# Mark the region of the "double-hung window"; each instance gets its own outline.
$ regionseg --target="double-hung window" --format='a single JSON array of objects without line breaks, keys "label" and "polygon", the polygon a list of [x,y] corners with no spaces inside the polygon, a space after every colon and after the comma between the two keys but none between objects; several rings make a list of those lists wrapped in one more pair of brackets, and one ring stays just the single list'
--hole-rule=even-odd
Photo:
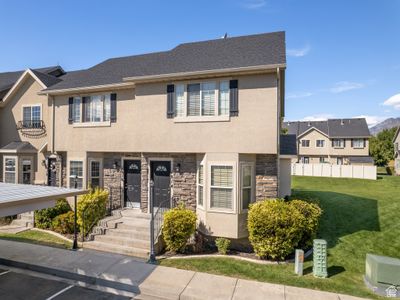
[{"label": "double-hung window", "polygon": [[203,165],[200,164],[198,168],[197,185],[197,202],[199,206],[203,207],[204,203],[204,169]]},{"label": "double-hung window", "polygon": [[89,181],[91,189],[92,188],[101,187],[101,161],[97,160],[90,160],[89,167],[90,181]]},{"label": "double-hung window", "polygon": [[175,117],[201,117],[224,116],[229,116],[229,81],[219,81],[221,82],[212,81],[210,82],[195,83],[185,84],[177,84],[175,88]]},{"label": "double-hung window", "polygon": [[364,139],[353,139],[352,142],[352,147],[358,149],[364,148]]},{"label": "double-hung window", "polygon": [[[109,93],[105,95],[95,95],[80,97],[74,97],[73,101],[72,114],[72,118],[74,123],[86,122],[91,123],[106,122],[110,122],[111,108],[111,97]],[[83,113],[83,118],[80,117]]]},{"label": "double-hung window", "polygon": [[249,208],[249,204],[252,202],[252,198],[253,176],[253,166],[250,164],[243,164],[241,167],[241,191],[242,205],[242,209],[245,210]]},{"label": "double-hung window", "polygon": [[210,207],[213,209],[218,209],[233,210],[233,166],[228,166],[212,165],[211,168],[211,175],[210,198]]},{"label": "double-hung window", "polygon": [[72,160],[74,161],[70,161],[70,172],[69,176],[70,180],[70,188],[74,188],[75,186],[75,179],[77,182],[77,188],[81,189],[83,186],[83,161]]},{"label": "double-hung window", "polygon": [[4,160],[5,169],[4,170],[4,182],[7,183],[17,183],[16,180],[16,158],[12,157],[5,157]]},{"label": "double-hung window", "polygon": [[81,122],[81,98],[79,97],[74,97],[73,102],[73,109],[72,114],[73,121],[74,123],[78,123]]},{"label": "double-hung window", "polygon": [[334,148],[343,148],[345,147],[345,143],[344,139],[333,139],[332,142]]},{"label": "double-hung window", "polygon": [[34,105],[30,106],[24,106],[23,109],[23,127],[26,128],[40,128],[41,118],[41,105]]},{"label": "double-hung window", "polygon": [[310,145],[310,140],[301,140],[301,143],[302,147],[309,147]]},{"label": "double-hung window", "polygon": [[316,140],[316,147],[321,148],[319,147],[324,147],[325,141],[323,140]]}]

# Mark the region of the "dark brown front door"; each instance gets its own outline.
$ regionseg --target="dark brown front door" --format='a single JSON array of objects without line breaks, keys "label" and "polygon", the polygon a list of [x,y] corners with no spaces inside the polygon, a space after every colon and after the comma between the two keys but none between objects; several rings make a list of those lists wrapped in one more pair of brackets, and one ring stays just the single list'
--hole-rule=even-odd
[{"label": "dark brown front door", "polygon": [[125,207],[130,207],[139,208],[141,199],[141,160],[124,160],[124,199]]},{"label": "dark brown front door", "polygon": [[48,168],[47,172],[48,180],[48,185],[51,186],[56,186],[57,184],[57,180],[56,163],[56,159],[54,158],[48,158]]},{"label": "dark brown front door", "polygon": [[171,206],[170,187],[171,161],[151,161],[151,179],[154,184],[153,207],[161,207],[170,208]]}]

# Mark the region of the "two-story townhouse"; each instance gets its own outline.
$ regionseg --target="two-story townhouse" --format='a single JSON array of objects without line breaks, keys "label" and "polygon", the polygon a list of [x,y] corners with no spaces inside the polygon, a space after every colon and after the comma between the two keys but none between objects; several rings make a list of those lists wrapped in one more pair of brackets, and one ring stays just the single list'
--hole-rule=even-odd
[{"label": "two-story townhouse", "polygon": [[393,140],[394,146],[394,159],[395,165],[394,163],[395,173],[398,175],[400,175],[400,127],[399,127],[396,132]]},{"label": "two-story townhouse", "polygon": [[330,119],[326,121],[306,121],[284,122],[283,127],[287,129],[288,133],[297,135],[298,158],[293,161],[307,164],[312,163],[347,164],[369,165],[374,164],[373,160],[369,155],[369,140],[370,134],[365,118],[353,118],[351,119]]},{"label": "two-story townhouse", "polygon": [[[59,82],[41,88],[36,95],[47,99],[52,129],[46,144],[47,160],[42,166],[47,169],[48,185],[73,186],[76,180],[79,187],[99,186],[110,190],[110,196],[114,207],[126,207],[145,214],[149,212],[151,186],[154,190],[153,206],[168,208],[181,201],[196,211],[202,232],[207,235],[225,237],[238,240],[247,238],[246,220],[249,203],[259,200],[290,195],[290,162],[296,153],[295,138],[280,137],[281,121],[284,115],[284,94],[286,61],[284,32],[277,32],[182,44],[169,51],[109,59],[91,68],[67,73],[58,78]],[[104,239],[97,243],[97,248],[107,249]]]}]

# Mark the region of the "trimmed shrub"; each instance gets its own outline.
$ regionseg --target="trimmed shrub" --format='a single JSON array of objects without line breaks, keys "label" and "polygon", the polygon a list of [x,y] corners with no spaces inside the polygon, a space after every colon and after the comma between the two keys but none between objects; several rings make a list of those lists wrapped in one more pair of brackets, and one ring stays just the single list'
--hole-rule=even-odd
[{"label": "trimmed shrub", "polygon": [[55,206],[50,208],[35,211],[35,225],[37,228],[46,229],[51,229],[53,219],[57,216],[66,213],[71,210],[71,208],[67,201],[64,199],[58,199]]},{"label": "trimmed shrub", "polygon": [[224,238],[220,237],[215,240],[215,243],[218,249],[218,252],[221,254],[226,255],[230,246],[231,242],[229,239]]},{"label": "trimmed shrub", "polygon": [[74,213],[73,211],[69,211],[69,212],[59,215],[54,218],[52,222],[52,230],[59,233],[64,234],[70,234],[74,232]]},{"label": "trimmed shrub", "polygon": [[179,205],[179,206],[168,211],[164,215],[164,221],[162,231],[164,240],[166,244],[166,248],[171,251],[176,252],[184,252],[186,247],[187,242],[191,235],[195,234],[196,226],[196,220],[197,218],[195,212],[185,208],[184,205]]},{"label": "trimmed shrub", "polygon": [[320,208],[315,204],[299,200],[294,200],[287,202],[280,199],[274,200],[267,200],[255,203],[251,205],[248,216],[248,223],[249,239],[253,247],[256,254],[261,258],[268,258],[282,260],[292,253],[296,247],[310,245],[317,232],[319,218],[321,214]]},{"label": "trimmed shrub", "polygon": [[92,226],[105,216],[106,212],[106,202],[107,204],[109,194],[107,190],[98,188],[94,188],[96,189],[91,189],[88,193],[83,195],[78,198],[77,209],[77,223],[80,228],[80,232],[84,233],[86,235]]}]

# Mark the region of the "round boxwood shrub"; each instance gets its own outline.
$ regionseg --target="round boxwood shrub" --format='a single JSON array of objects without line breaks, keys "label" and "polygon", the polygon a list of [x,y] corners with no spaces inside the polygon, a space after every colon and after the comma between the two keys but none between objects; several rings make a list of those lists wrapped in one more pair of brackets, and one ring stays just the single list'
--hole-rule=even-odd
[{"label": "round boxwood shrub", "polygon": [[294,200],[287,202],[280,199],[268,200],[257,202],[250,207],[248,218],[248,223],[249,239],[257,256],[264,259],[269,258],[278,260],[282,260],[292,253],[296,247],[310,244],[315,236],[317,231],[319,218],[321,214],[320,208],[315,204],[299,200]]},{"label": "round boxwood shrub", "polygon": [[54,218],[52,222],[52,230],[59,233],[64,234],[70,234],[74,232],[74,213],[73,211],[69,211],[69,212],[59,215]]},{"label": "round boxwood shrub", "polygon": [[197,218],[195,212],[185,208],[182,204],[168,211],[164,215],[164,221],[162,231],[167,250],[175,252],[184,252],[187,242],[191,235],[195,233],[196,227],[196,220]]},{"label": "round boxwood shrub", "polygon": [[226,255],[230,246],[231,242],[229,239],[220,237],[215,240],[216,247],[217,245],[218,253],[221,254]]},{"label": "round boxwood shrub", "polygon": [[49,229],[51,228],[53,219],[57,216],[66,213],[71,210],[71,208],[67,201],[64,199],[58,199],[55,206],[45,209],[35,211],[35,226],[38,228],[45,229]]}]

